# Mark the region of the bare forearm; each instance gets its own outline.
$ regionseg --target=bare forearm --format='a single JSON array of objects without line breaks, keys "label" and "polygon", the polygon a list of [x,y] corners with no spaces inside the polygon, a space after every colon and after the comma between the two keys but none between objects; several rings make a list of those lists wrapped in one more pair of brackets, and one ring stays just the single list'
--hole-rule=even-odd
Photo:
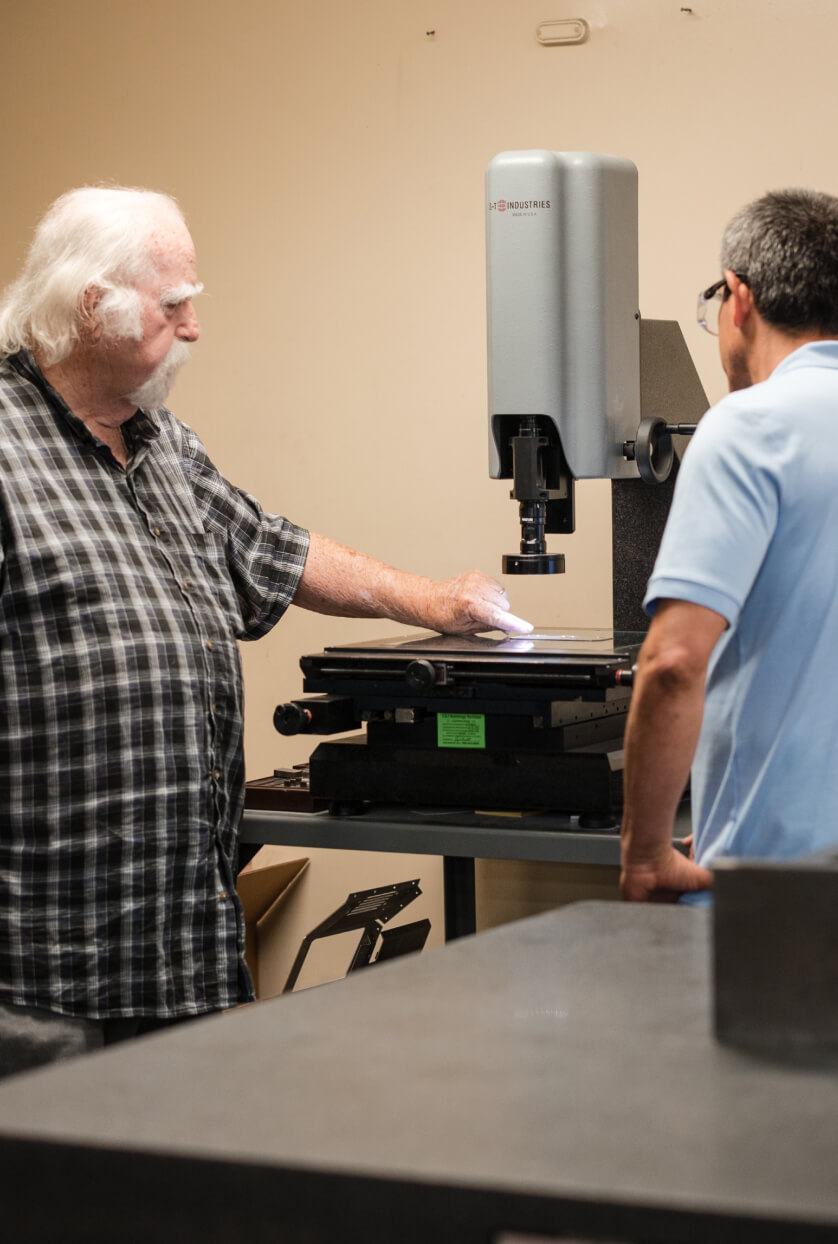
[{"label": "bare forearm", "polygon": [[529,625],[508,612],[508,601],[502,586],[476,570],[443,582],[402,571],[315,533],[311,533],[309,551],[294,603],[306,609],[337,616],[389,618],[396,621],[449,633],[465,633],[494,629],[523,632],[531,629]]},{"label": "bare forearm", "polygon": [[724,618],[710,610],[684,602],[661,601],[640,654],[625,743],[624,798],[621,889],[624,897],[635,902],[653,898],[676,899],[683,891],[709,888],[712,875],[672,848],[674,816],[688,778],[702,723],[707,664],[711,653],[726,624]]},{"label": "bare forearm", "polygon": [[639,672],[626,731],[624,780],[623,857],[625,865],[648,863],[661,858],[671,845],[675,813],[686,786],[699,735],[703,711],[704,677],[674,683],[671,676],[653,668]]},{"label": "bare forearm", "polygon": [[311,533],[309,552],[294,603],[304,608],[337,616],[368,617],[391,617],[400,622],[415,623],[427,610],[432,580],[423,577],[410,575],[315,533]]}]

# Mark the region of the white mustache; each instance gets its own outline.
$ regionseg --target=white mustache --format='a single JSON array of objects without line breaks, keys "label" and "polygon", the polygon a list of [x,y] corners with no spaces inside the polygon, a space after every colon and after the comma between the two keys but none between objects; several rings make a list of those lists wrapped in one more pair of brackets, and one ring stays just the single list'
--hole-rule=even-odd
[{"label": "white mustache", "polygon": [[128,400],[143,408],[152,409],[163,405],[173,385],[178,371],[189,359],[191,352],[189,343],[176,338],[165,356],[144,383],[131,393],[126,395]]},{"label": "white mustache", "polygon": [[177,338],[172,344],[167,354],[159,366],[158,370],[164,369],[176,372],[183,364],[187,362],[191,354],[191,348],[190,344]]}]

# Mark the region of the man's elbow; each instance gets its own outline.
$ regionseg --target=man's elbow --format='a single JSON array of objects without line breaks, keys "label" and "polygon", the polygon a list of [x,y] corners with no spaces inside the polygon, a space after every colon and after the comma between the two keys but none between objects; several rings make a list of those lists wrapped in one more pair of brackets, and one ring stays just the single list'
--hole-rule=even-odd
[{"label": "man's elbow", "polygon": [[705,685],[708,661],[705,655],[696,651],[687,644],[673,643],[645,654],[640,664],[640,674],[649,688],[667,696],[689,693]]}]

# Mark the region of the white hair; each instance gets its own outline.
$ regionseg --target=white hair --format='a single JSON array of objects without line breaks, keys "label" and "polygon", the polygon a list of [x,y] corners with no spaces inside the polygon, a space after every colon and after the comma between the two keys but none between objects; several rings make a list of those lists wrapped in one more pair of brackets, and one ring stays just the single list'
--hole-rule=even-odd
[{"label": "white hair", "polygon": [[65,193],[52,204],[38,225],[20,277],[4,293],[0,306],[0,357],[25,348],[37,353],[42,364],[52,366],[68,356],[78,341],[85,322],[91,318],[84,297],[90,289],[97,292],[95,312],[105,336],[141,339],[140,296],[135,285],[154,273],[151,239],[163,216],[185,222],[180,208],[171,197],[143,189],[116,187],[85,187]]}]

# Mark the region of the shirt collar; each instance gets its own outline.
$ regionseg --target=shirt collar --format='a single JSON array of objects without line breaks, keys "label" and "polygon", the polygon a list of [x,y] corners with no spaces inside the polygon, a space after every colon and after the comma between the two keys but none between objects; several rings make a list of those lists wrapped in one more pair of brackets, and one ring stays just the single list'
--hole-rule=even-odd
[{"label": "shirt collar", "polygon": [[774,369],[772,376],[804,366],[815,366],[831,368],[838,368],[838,340],[834,339],[821,340],[808,342],[794,350],[782,360]]},{"label": "shirt collar", "polygon": [[[54,411],[61,416],[80,439],[98,446],[103,444],[90,430],[83,420],[75,415],[62,396],[45,378],[28,349],[22,349],[5,360],[15,371],[35,385]],[[161,427],[155,411],[138,409],[134,415],[121,426],[134,458],[160,435]]]}]

